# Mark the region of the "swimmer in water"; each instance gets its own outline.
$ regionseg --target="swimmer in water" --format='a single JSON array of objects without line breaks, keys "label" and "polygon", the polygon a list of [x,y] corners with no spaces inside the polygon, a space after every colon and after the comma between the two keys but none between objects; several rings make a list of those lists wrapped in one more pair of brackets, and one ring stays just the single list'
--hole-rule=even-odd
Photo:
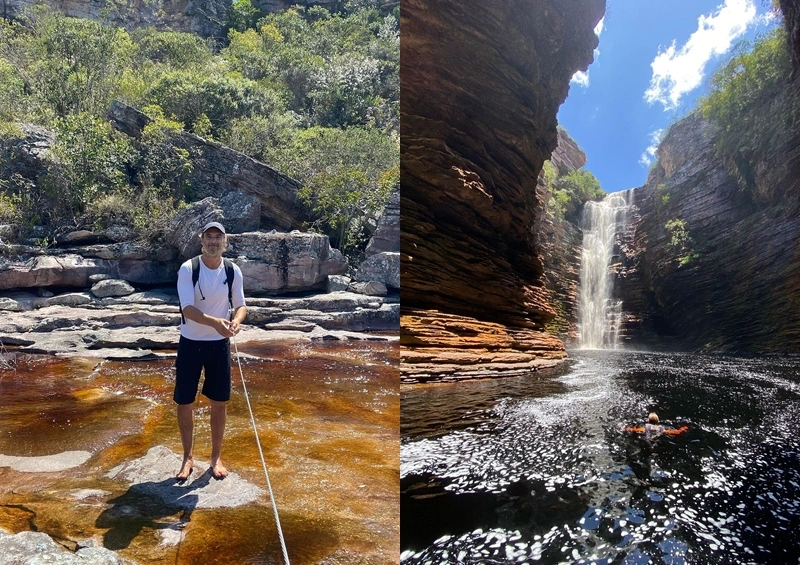
[{"label": "swimmer in water", "polygon": [[654,412],[651,412],[648,416],[648,421],[644,427],[628,427],[622,428],[626,431],[638,433],[645,433],[648,439],[652,439],[663,434],[672,435],[677,435],[689,429],[688,426],[684,425],[677,429],[667,428],[660,424],[658,415]]}]

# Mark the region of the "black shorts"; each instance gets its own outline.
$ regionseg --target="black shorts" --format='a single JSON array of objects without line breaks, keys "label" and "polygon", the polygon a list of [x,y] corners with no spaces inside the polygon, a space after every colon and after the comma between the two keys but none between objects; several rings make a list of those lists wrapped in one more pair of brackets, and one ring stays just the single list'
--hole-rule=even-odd
[{"label": "black shorts", "polygon": [[213,401],[229,401],[231,393],[231,357],[229,339],[225,339],[210,341],[196,341],[181,336],[179,341],[176,364],[176,379],[173,400],[178,404],[190,404],[194,402],[196,396],[202,368],[206,369],[204,382],[201,393]]}]

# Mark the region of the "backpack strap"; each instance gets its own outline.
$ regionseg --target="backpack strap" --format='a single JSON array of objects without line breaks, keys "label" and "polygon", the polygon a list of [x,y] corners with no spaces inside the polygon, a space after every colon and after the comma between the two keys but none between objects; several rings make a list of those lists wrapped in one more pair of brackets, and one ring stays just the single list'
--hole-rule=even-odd
[{"label": "backpack strap", "polygon": [[[193,289],[197,284],[199,279],[200,265],[200,256],[196,256],[191,259],[192,275],[192,283]],[[182,308],[179,304],[179,309],[181,314],[182,324],[186,323],[185,317],[182,310]]]},{"label": "backpack strap", "polygon": [[[232,287],[235,274],[233,264],[229,259],[223,257],[223,262],[226,275],[226,279],[225,283],[228,288],[228,298],[231,311],[233,309],[232,294]],[[196,256],[191,259],[192,273],[192,284],[193,288],[196,286],[199,280],[200,264],[200,256]],[[181,314],[182,324],[186,323],[181,307],[179,306]]]},{"label": "backpack strap", "polygon": [[234,279],[235,274],[233,264],[229,259],[223,257],[223,262],[226,274],[226,282],[228,289],[228,298],[231,312],[233,310],[232,293],[232,287]]}]

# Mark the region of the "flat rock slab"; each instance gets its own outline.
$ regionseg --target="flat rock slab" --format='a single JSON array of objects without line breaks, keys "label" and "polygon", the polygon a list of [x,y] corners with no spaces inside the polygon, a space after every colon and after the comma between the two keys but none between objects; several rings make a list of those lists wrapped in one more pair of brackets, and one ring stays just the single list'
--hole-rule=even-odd
[{"label": "flat rock slab", "polygon": [[25,472],[57,472],[83,465],[92,455],[89,451],[67,451],[62,453],[45,456],[10,456],[0,454],[0,467],[9,467],[16,471]]},{"label": "flat rock slab", "polygon": [[77,552],[73,553],[59,545],[51,538],[47,534],[27,531],[12,535],[0,530],[0,562],[11,564],[41,564],[64,565],[127,565],[135,562],[122,558],[113,552],[104,548],[95,547],[79,549]]},{"label": "flat rock slab", "polygon": [[188,480],[181,482],[176,480],[175,476],[182,462],[182,457],[164,446],[157,446],[150,449],[145,456],[113,468],[106,474],[108,478],[130,482],[132,490],[157,497],[170,507],[184,509],[234,507],[244,505],[257,500],[264,494],[263,490],[232,472],[225,478],[221,480],[214,479],[207,463],[195,459],[193,471]]}]

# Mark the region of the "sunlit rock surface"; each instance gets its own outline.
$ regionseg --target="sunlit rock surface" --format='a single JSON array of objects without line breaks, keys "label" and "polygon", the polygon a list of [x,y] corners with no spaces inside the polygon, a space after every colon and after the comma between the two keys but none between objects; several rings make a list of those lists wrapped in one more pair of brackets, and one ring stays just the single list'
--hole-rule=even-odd
[{"label": "sunlit rock surface", "polygon": [[256,500],[264,494],[263,490],[232,472],[223,480],[213,479],[208,463],[201,460],[195,460],[192,475],[184,482],[175,481],[175,470],[180,468],[182,460],[181,456],[163,445],[151,447],[145,455],[137,459],[123,463],[111,469],[105,476],[111,479],[128,483],[133,491],[155,496],[170,507],[190,509],[199,508],[218,508],[240,506]]},{"label": "sunlit rock surface", "polygon": [[[401,62],[401,239],[403,380],[416,381],[415,359],[436,360],[439,348],[453,349],[447,363],[472,368],[490,352],[507,354],[515,360],[509,364],[515,374],[517,364],[564,357],[564,345],[543,331],[556,315],[543,279],[544,265],[536,235],[536,216],[541,204],[536,193],[537,174],[557,144],[556,113],[568,93],[570,76],[588,66],[598,39],[592,30],[603,15],[605,2],[598,0],[507,2],[406,1],[401,12],[403,55]],[[426,333],[437,323],[447,326],[446,339]],[[506,362],[496,355],[498,375]],[[461,322],[452,323],[449,316],[461,317]]]}]

